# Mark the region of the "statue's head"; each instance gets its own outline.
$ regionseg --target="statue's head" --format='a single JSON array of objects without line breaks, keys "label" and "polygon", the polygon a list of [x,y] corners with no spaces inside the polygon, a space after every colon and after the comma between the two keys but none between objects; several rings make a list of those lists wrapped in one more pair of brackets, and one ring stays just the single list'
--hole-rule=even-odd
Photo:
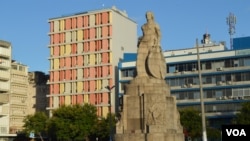
[{"label": "statue's head", "polygon": [[154,20],[154,16],[152,12],[151,11],[147,11],[149,12],[146,12],[146,17],[147,21],[152,20]]}]

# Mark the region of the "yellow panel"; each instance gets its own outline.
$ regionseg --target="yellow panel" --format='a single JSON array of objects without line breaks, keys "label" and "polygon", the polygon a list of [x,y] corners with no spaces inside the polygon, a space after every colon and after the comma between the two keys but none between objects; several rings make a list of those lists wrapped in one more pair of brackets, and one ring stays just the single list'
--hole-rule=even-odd
[{"label": "yellow panel", "polygon": [[63,31],[65,26],[65,21],[64,20],[60,20],[60,31]]},{"label": "yellow panel", "polygon": [[95,54],[90,54],[90,65],[95,65]]},{"label": "yellow panel", "polygon": [[94,26],[95,24],[95,15],[90,15],[90,19],[89,20],[90,26]]},{"label": "yellow panel", "polygon": [[58,32],[59,30],[59,21],[54,21],[54,32]]},{"label": "yellow panel", "polygon": [[70,96],[65,96],[65,105],[70,105],[70,100],[71,102]]},{"label": "yellow panel", "polygon": [[80,41],[83,39],[83,31],[82,30],[78,30],[77,33],[77,40]]},{"label": "yellow panel", "polygon": [[59,59],[54,59],[54,69],[59,69]]},{"label": "yellow panel", "polygon": [[110,55],[110,63],[114,62],[112,60],[113,56],[111,51],[109,57]]},{"label": "yellow panel", "polygon": [[54,47],[50,47],[50,55],[53,56],[54,54]]},{"label": "yellow panel", "polygon": [[89,102],[88,95],[86,93],[84,96],[84,103],[88,103]]},{"label": "yellow panel", "polygon": [[109,20],[111,24],[112,22],[112,12],[109,12]]},{"label": "yellow panel", "polygon": [[108,107],[103,107],[102,111],[103,109],[103,116],[106,117],[109,112],[109,111]]},{"label": "yellow panel", "polygon": [[64,46],[62,46],[64,45],[60,46],[60,55],[64,55],[65,50],[64,52]]},{"label": "yellow panel", "polygon": [[71,51],[71,47],[68,43],[66,46],[66,55],[70,55]]},{"label": "yellow panel", "polygon": [[64,83],[61,83],[60,86],[60,93],[63,94],[64,92]]},{"label": "yellow panel", "polygon": [[77,82],[77,91],[78,93],[82,92],[83,88],[83,83],[81,82]]}]

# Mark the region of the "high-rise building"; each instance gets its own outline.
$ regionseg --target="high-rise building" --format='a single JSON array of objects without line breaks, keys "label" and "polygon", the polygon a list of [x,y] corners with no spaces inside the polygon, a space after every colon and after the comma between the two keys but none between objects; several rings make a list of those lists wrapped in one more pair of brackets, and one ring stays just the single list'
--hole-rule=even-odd
[{"label": "high-rise building", "polygon": [[24,120],[25,118],[28,114],[27,109],[28,109],[27,105],[28,103],[27,99],[28,93],[28,66],[26,65],[24,65],[16,61],[12,61],[11,65],[11,69],[10,96],[9,95],[10,101],[10,114],[9,112],[10,124],[9,122],[10,133],[15,134],[23,130]]},{"label": "high-rise building", "polygon": [[0,141],[4,141],[7,140],[9,136],[14,136],[17,134],[10,134],[9,130],[9,126],[10,120],[9,121],[10,114],[9,108],[10,109],[10,86],[10,81],[11,63],[11,43],[6,41],[0,40]]},{"label": "high-rise building", "polygon": [[[232,119],[241,108],[241,104],[244,102],[250,102],[250,48],[249,43],[239,44],[232,50],[227,49],[224,42],[217,43],[211,42],[209,34],[205,34],[201,44],[198,44],[201,68],[202,84],[202,90],[204,99],[205,115],[209,126],[220,128],[222,124],[226,124],[230,123]],[[191,107],[201,111],[200,92],[200,87],[197,54],[197,47],[192,48],[188,48],[176,50],[163,51],[166,62],[167,74],[165,78],[170,87],[172,95],[176,97],[177,101],[177,105],[179,109]],[[136,62],[136,54],[125,54],[124,60],[119,63],[119,92],[121,99],[124,92],[124,86],[135,76],[136,72],[135,64]],[[250,42],[249,37],[248,40],[244,37],[244,42]]]},{"label": "high-rise building", "polygon": [[88,11],[65,16],[49,19],[50,31],[49,33],[50,41],[49,47],[50,51],[50,55],[49,59],[50,63],[50,79],[48,84],[50,85],[50,91],[48,96],[49,100],[49,105],[48,110],[56,109],[62,105],[68,105],[88,103],[97,106],[97,114],[100,116],[106,116],[109,111],[110,104],[112,112],[115,111],[117,95],[118,92],[116,88],[117,73],[118,72],[117,65],[124,52],[136,52],[137,36],[137,24],[132,20],[128,16],[125,12],[112,7],[112,8]]},{"label": "high-rise building", "polygon": [[35,72],[29,72],[28,75],[29,86],[28,87],[28,114],[31,115],[35,114],[35,112],[45,112],[47,113],[46,107],[48,106],[48,100],[46,96],[47,93],[48,95],[49,90],[49,86],[47,83],[49,76],[42,72],[38,71],[33,71]]}]

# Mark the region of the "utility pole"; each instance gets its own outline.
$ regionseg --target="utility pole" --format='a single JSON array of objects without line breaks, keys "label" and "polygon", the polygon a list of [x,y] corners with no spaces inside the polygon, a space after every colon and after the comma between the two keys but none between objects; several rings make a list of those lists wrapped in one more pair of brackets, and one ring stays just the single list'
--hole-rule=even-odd
[{"label": "utility pole", "polygon": [[111,108],[111,91],[115,86],[115,85],[111,87],[109,86],[104,87],[107,89],[109,94],[108,93],[109,97],[109,117],[110,131],[110,136],[109,141],[112,141],[112,121]]},{"label": "utility pole", "polygon": [[199,50],[198,39],[196,39],[196,44],[197,54],[198,68],[199,80],[200,96],[201,109],[202,123],[202,133],[203,141],[207,141],[206,125],[205,116],[204,104],[203,93],[202,79],[201,75],[201,71],[200,58]]}]

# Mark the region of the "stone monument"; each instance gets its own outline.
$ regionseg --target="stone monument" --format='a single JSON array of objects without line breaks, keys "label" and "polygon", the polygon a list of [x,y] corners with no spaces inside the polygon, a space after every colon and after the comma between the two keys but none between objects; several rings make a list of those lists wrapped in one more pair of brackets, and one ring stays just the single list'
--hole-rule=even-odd
[{"label": "stone monument", "polygon": [[147,22],[142,27],[143,36],[139,38],[138,43],[137,59],[136,64],[137,76],[127,85],[125,89],[125,93],[123,97],[123,110],[116,126],[116,133],[114,137],[115,141],[184,141],[183,129],[180,123],[179,113],[177,109],[175,97],[170,95],[170,88],[164,79],[166,75],[166,63],[164,57],[162,53],[160,44],[161,36],[159,25],[154,21],[154,17],[152,12],[147,12],[146,15]]}]

